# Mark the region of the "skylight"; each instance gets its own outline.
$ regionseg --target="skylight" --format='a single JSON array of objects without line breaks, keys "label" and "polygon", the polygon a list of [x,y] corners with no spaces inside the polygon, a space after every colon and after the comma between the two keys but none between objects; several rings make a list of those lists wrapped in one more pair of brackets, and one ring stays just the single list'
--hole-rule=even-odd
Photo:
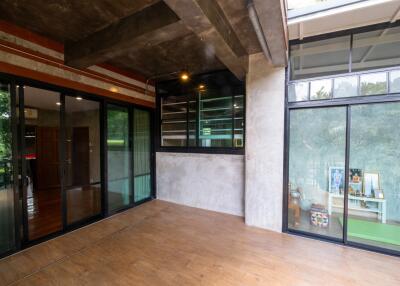
[{"label": "skylight", "polygon": [[287,0],[288,6],[288,18],[290,19],[300,17],[306,15],[308,15],[330,10],[341,7],[348,6],[362,2],[374,2],[385,1],[383,0]]},{"label": "skylight", "polygon": [[291,10],[296,9],[303,8],[316,5],[317,4],[319,4],[323,2],[333,2],[336,0],[287,0],[288,4],[288,9]]}]

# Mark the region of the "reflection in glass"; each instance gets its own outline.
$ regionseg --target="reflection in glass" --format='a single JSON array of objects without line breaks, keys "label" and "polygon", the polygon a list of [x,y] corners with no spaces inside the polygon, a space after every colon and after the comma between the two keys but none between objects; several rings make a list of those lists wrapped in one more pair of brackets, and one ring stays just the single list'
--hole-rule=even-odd
[{"label": "reflection in glass", "polygon": [[384,103],[354,106],[351,109],[350,162],[349,161],[350,170],[357,170],[360,177],[356,180],[360,184],[351,185],[354,180],[350,175],[350,182],[348,206],[349,211],[348,228],[348,240],[356,242],[400,251],[400,160],[400,151],[399,147],[400,137],[398,126],[400,122],[400,103]]},{"label": "reflection in glass", "polygon": [[26,164],[27,188],[26,192],[29,240],[37,239],[58,231],[62,230],[61,178],[60,173],[61,164],[59,147],[60,119],[60,110],[61,102],[59,93],[43,89],[25,86],[24,91],[25,146],[24,155],[24,159]]},{"label": "reflection in glass", "polygon": [[393,93],[400,93],[400,71],[394,71],[390,72],[390,92]]},{"label": "reflection in glass", "polygon": [[347,77],[343,77],[335,78],[334,81],[334,89],[333,96],[334,98],[353,97],[358,96],[358,77],[356,76],[349,76]]},{"label": "reflection in glass", "polygon": [[243,95],[238,95],[234,97],[234,147],[243,147],[244,145],[243,131],[244,129],[244,99]]},{"label": "reflection in glass", "polygon": [[310,99],[313,100],[329,99],[332,95],[332,80],[330,79],[322,79],[324,80],[319,80],[313,81],[309,84],[311,85],[310,90]]},{"label": "reflection in glass", "polygon": [[349,72],[350,37],[350,36],[345,36],[318,41],[293,45],[290,46],[290,79],[295,80],[315,77],[331,75]]},{"label": "reflection in glass", "polygon": [[356,34],[354,34],[353,38],[352,61],[352,71],[358,71],[369,70],[373,69],[390,67],[399,65],[400,51],[399,47],[400,43],[400,27],[393,27]]},{"label": "reflection in glass", "polygon": [[332,108],[325,108],[290,110],[289,177],[288,212],[288,228],[341,239],[343,235],[342,223],[344,202],[343,198],[344,192],[344,178],[346,131],[346,107],[336,107]]},{"label": "reflection in glass", "polygon": [[109,211],[114,211],[126,207],[130,204],[131,200],[130,173],[131,175],[130,161],[131,157],[129,139],[129,115],[128,108],[114,105],[108,105],[107,112],[107,156],[108,164],[107,168],[108,178],[108,203]]},{"label": "reflection in glass", "polygon": [[100,164],[100,126],[99,122],[100,114],[100,103],[95,101],[86,100],[78,97],[65,96],[65,140],[66,163],[65,167],[66,171],[64,180],[66,193],[67,205],[67,223],[70,224],[92,217],[101,213],[101,187]]},{"label": "reflection in glass", "polygon": [[232,128],[233,130],[232,113],[233,108],[232,95],[230,89],[220,89],[222,90],[207,89],[207,90],[199,92],[199,132],[200,146],[205,147],[232,147]]},{"label": "reflection in glass", "polygon": [[369,95],[381,95],[387,93],[387,73],[383,72],[381,73],[373,73],[360,75],[360,93],[362,96]]},{"label": "reflection in glass", "polygon": [[0,254],[4,253],[13,249],[15,242],[14,197],[12,172],[11,133],[11,121],[10,98],[10,94],[9,85],[0,82]]},{"label": "reflection in glass", "polygon": [[195,146],[197,145],[196,138],[196,105],[197,107],[196,100],[196,96],[194,95],[190,95],[188,96],[189,100],[188,105],[189,109],[188,120],[189,120],[188,124],[189,138],[189,146]]},{"label": "reflection in glass", "polygon": [[300,83],[290,84],[288,87],[288,100],[289,102],[304,101],[308,100],[309,84],[308,82],[298,82]]},{"label": "reflection in glass", "polygon": [[150,112],[138,109],[134,109],[134,125],[133,142],[134,150],[133,154],[134,164],[134,191],[135,195],[134,199],[136,203],[137,202],[150,197],[151,195],[151,152],[150,117]]},{"label": "reflection in glass", "polygon": [[186,146],[187,136],[187,96],[166,96],[162,98],[161,127],[161,142],[162,146]]}]

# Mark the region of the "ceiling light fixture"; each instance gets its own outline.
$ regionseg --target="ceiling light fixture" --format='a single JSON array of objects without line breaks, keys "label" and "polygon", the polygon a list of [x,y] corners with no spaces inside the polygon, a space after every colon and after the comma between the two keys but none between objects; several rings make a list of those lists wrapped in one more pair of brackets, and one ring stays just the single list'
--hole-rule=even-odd
[{"label": "ceiling light fixture", "polygon": [[75,98],[79,101],[83,100],[82,99],[82,97],[78,96]]},{"label": "ceiling light fixture", "polygon": [[116,93],[118,92],[118,88],[117,88],[113,86],[113,87],[110,88],[110,91]]},{"label": "ceiling light fixture", "polygon": [[184,72],[181,72],[180,77],[181,80],[183,81],[187,81],[189,79],[189,75],[186,71],[182,71]]},{"label": "ceiling light fixture", "polygon": [[56,105],[61,106],[61,103],[60,102],[56,102]]}]

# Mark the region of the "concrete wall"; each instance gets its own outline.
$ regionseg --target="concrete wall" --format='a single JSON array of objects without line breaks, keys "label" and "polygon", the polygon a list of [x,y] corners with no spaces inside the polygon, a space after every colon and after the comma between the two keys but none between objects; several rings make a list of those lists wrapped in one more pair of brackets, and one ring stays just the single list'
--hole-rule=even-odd
[{"label": "concrete wall", "polygon": [[180,204],[226,213],[236,215],[243,216],[244,212],[244,159],[242,155],[191,154],[183,153],[168,153],[158,152],[156,159],[157,191],[157,198],[163,200],[174,202]]},{"label": "concrete wall", "polygon": [[246,93],[246,152],[245,163],[246,167],[245,178],[245,220],[247,224],[280,232],[282,228],[283,162],[284,136],[284,112],[285,90],[285,68],[272,68],[261,54],[256,54],[249,57],[249,71],[247,76]]}]

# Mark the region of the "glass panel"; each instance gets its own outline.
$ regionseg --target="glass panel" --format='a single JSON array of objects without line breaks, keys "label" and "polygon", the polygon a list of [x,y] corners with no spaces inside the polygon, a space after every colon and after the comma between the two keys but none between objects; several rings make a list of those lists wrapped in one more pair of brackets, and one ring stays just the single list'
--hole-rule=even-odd
[{"label": "glass panel", "polygon": [[349,165],[351,171],[348,206],[349,210],[348,229],[348,240],[366,244],[400,251],[400,161],[396,158],[400,158],[400,151],[399,147],[400,137],[398,126],[400,122],[400,103],[390,103],[386,104],[372,104],[355,106],[351,108],[350,160]]},{"label": "glass panel", "polygon": [[101,183],[100,160],[100,103],[95,101],[85,100],[79,97],[75,97],[65,96],[65,156],[66,162],[65,167],[66,171],[64,180],[66,193],[67,215],[67,223],[70,224],[92,217],[101,213]]},{"label": "glass panel", "polygon": [[334,98],[353,97],[358,96],[358,77],[356,76],[349,76],[347,77],[343,77],[335,78],[334,81],[334,89],[333,96]]},{"label": "glass panel", "polygon": [[15,229],[14,206],[14,197],[12,169],[11,123],[10,96],[10,86],[0,82],[0,254],[12,250],[15,246]]},{"label": "glass panel", "polygon": [[25,118],[25,150],[24,157],[26,161],[27,201],[27,208],[29,240],[37,239],[55,232],[62,230],[62,215],[60,170],[59,145],[60,117],[60,94],[52,91],[26,86],[24,87]]},{"label": "glass panel", "polygon": [[310,90],[310,99],[313,100],[329,99],[332,95],[332,80],[330,79],[326,79],[322,80],[319,80],[313,81],[309,84],[311,85]]},{"label": "glass panel", "polygon": [[350,38],[351,36],[345,36],[312,42],[293,45],[290,46],[290,76],[291,80],[301,79],[345,73],[349,71]]},{"label": "glass panel", "polygon": [[244,143],[244,136],[243,138],[244,130],[244,96],[242,95],[238,95],[234,97],[234,147],[243,147]]},{"label": "glass panel", "polygon": [[109,211],[112,211],[120,209],[129,205],[131,201],[131,196],[130,177],[131,173],[130,162],[131,156],[129,140],[129,113],[128,108],[114,105],[108,105],[107,112],[107,156],[108,164],[107,168],[108,178],[108,203]]},{"label": "glass panel", "polygon": [[379,95],[386,94],[387,92],[387,73],[383,72],[382,73],[378,73],[366,74],[360,76],[360,94],[363,95]]},{"label": "glass panel", "polygon": [[162,122],[161,127],[161,146],[186,146],[187,142],[187,96],[167,96],[162,98],[162,111],[161,118]]},{"label": "glass panel", "polygon": [[134,161],[134,180],[135,202],[137,202],[150,197],[151,195],[151,144],[150,121],[150,112],[138,109],[134,109],[134,122],[133,120],[134,127],[133,142],[134,140],[134,151],[133,155]]},{"label": "glass panel", "polygon": [[394,71],[390,72],[390,92],[393,93],[400,93],[400,71]]},{"label": "glass panel", "polygon": [[289,0],[287,1],[288,5],[288,10],[297,9],[318,5],[322,3],[330,2],[331,3],[336,1],[338,0]]},{"label": "glass panel", "polygon": [[289,85],[288,92],[288,100],[289,102],[302,101],[306,101],[308,100],[309,84],[308,82],[299,82],[301,83],[291,84]]},{"label": "glass panel", "polygon": [[343,229],[342,224],[344,203],[343,199],[346,133],[346,107],[340,107],[328,108],[304,109],[290,111],[289,173],[288,223],[288,228],[341,239],[343,235]]},{"label": "glass panel", "polygon": [[232,147],[232,130],[233,126],[232,119],[232,111],[233,107],[232,96],[230,90],[220,92],[217,90],[207,89],[209,90],[200,91],[199,94],[200,109],[199,120],[200,146],[205,147]]},{"label": "glass panel", "polygon": [[400,43],[400,27],[394,27],[385,29],[356,34],[353,35],[352,70],[357,71],[369,70],[379,68],[384,68],[394,66],[398,66],[400,63],[400,51],[399,47]]},{"label": "glass panel", "polygon": [[197,107],[196,100],[196,96],[194,95],[190,95],[189,97],[188,95],[189,101],[189,146],[195,146],[197,145],[196,136],[196,105]]}]

